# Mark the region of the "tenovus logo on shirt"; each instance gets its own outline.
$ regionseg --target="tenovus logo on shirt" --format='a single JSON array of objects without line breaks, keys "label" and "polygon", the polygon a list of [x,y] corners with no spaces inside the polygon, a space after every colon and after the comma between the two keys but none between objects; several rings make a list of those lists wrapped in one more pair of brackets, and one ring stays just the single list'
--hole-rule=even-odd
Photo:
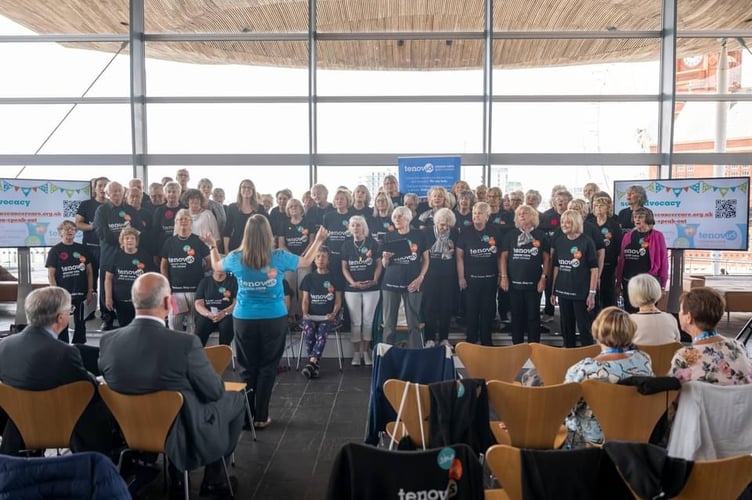
[{"label": "tenovus logo on shirt", "polygon": [[272,278],[272,279],[253,281],[239,279],[238,282],[245,287],[257,289],[262,288],[271,288],[276,286],[277,282],[276,278]]},{"label": "tenovus logo on shirt", "polygon": [[645,256],[647,252],[645,248],[635,249],[626,248],[624,252],[626,258],[633,258]]},{"label": "tenovus logo on shirt", "polygon": [[435,489],[427,490],[405,491],[404,489],[400,488],[398,495],[399,500],[442,500],[450,498],[455,495],[451,494],[456,492]]},{"label": "tenovus logo on shirt", "polygon": [[514,247],[513,250],[513,254],[516,256],[524,256],[522,255],[537,256],[539,253],[539,248],[535,247],[527,248]]}]

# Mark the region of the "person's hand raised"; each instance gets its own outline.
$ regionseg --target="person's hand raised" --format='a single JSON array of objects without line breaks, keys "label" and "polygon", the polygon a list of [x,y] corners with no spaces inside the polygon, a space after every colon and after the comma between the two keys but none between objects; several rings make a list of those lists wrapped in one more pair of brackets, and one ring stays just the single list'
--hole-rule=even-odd
[{"label": "person's hand raised", "polygon": [[316,241],[323,243],[327,239],[329,235],[329,231],[328,231],[322,226],[320,226],[317,233],[315,237]]}]

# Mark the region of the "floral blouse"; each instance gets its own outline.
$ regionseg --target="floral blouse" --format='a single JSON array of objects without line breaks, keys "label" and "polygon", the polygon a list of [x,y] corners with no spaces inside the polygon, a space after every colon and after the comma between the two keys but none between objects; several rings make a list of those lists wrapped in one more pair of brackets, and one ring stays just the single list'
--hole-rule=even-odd
[{"label": "floral blouse", "polygon": [[[601,361],[591,358],[585,358],[568,369],[564,382],[581,382],[588,379],[597,380],[610,383],[615,383],[630,376],[643,375],[650,376],[654,375],[649,355],[641,351],[629,351],[629,356],[621,359]],[[583,399],[579,400],[565,421],[570,437],[568,441],[574,448],[585,444],[582,442],[603,443],[603,433],[597,420],[593,415],[592,411]]]},{"label": "floral blouse", "polygon": [[723,339],[723,340],[706,344],[688,346],[680,349],[675,353],[671,363],[670,375],[677,377],[681,382],[698,381],[722,385],[736,385],[752,383],[752,362],[747,355],[745,347],[739,342],[733,339]]}]

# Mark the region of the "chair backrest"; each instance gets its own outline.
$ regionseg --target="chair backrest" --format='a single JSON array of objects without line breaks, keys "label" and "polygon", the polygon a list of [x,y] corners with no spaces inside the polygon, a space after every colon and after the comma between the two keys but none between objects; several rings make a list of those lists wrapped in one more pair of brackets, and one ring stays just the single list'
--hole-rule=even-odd
[{"label": "chair backrest", "polygon": [[210,362],[216,373],[222,376],[225,371],[232,361],[233,352],[231,346],[219,344],[220,345],[209,346],[204,348],[206,354]]},{"label": "chair backrest", "polygon": [[676,499],[681,500],[702,500],[710,498],[738,498],[752,480],[752,455],[742,455],[733,457],[708,461],[695,461],[686,483]]},{"label": "chair backrest", "polygon": [[526,362],[530,357],[530,347],[527,343],[508,346],[483,346],[466,342],[460,342],[455,347],[455,352],[465,367],[468,377],[489,380],[499,380],[507,382],[513,382]]},{"label": "chair backrest", "polygon": [[539,387],[529,387],[498,381],[487,382],[489,402],[506,426],[512,445],[520,448],[549,449],[554,448],[554,442],[565,418],[582,395],[581,386],[577,383],[561,384]]},{"label": "chair backrest", "polygon": [[128,395],[116,392],[103,383],[99,388],[99,393],[121,428],[127,444],[129,448],[145,452],[164,453],[166,438],[183,404],[183,395],[176,391],[160,391],[152,393],[137,395]]},{"label": "chair backrest", "polygon": [[646,353],[650,356],[653,373],[660,376],[665,375],[669,373],[671,361],[675,352],[683,345],[679,342],[671,342],[666,344],[654,345],[637,345],[638,349]]},{"label": "chair backrest", "polygon": [[531,352],[530,357],[545,386],[546,385],[559,384],[563,383],[565,375],[568,369],[579,361],[587,357],[596,357],[601,351],[600,345],[596,344],[577,348],[565,348],[555,347],[539,343],[532,343],[530,346]]},{"label": "chair backrest", "polygon": [[[415,445],[424,448],[428,447],[430,427],[430,415],[431,403],[429,387],[425,384],[417,384],[395,379],[389,379],[384,384],[383,388],[385,396],[399,417],[398,426],[401,422],[405,426],[407,434]],[[396,439],[400,440],[401,434],[397,428]],[[403,409],[400,415],[400,405]],[[418,394],[416,395],[416,386]]]},{"label": "chair backrest", "polygon": [[73,430],[81,415],[91,400],[94,393],[94,385],[89,381],[77,381],[48,390],[32,391],[15,388],[5,384],[0,384],[0,405],[17,427],[27,449],[68,448]]},{"label": "chair backrest", "polygon": [[604,442],[615,440],[641,442],[646,443],[658,421],[678,395],[678,391],[666,391],[644,396],[638,392],[636,387],[608,383],[595,380],[584,380],[581,384],[583,396],[601,427],[604,437]]},{"label": "chair backrest", "polygon": [[522,487],[521,482],[522,470],[520,449],[518,448],[502,444],[489,447],[485,456],[486,462],[491,472],[502,486],[504,491],[510,500],[522,500]]}]

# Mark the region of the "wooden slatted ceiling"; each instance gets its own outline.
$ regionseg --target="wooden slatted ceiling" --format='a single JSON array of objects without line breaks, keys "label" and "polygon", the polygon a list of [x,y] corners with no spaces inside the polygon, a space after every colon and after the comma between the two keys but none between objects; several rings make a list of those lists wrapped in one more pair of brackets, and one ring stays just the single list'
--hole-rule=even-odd
[{"label": "wooden slatted ceiling", "polygon": [[[483,0],[319,0],[317,4],[318,31],[324,33],[438,31],[483,31]],[[298,0],[146,0],[147,31],[159,33],[307,32],[307,2]],[[499,0],[494,5],[494,29],[498,31],[555,30],[657,30],[660,26],[660,2],[656,0]],[[438,70],[480,67],[482,60],[482,43],[478,40],[453,40],[450,45],[443,40],[396,40],[320,42],[317,47],[319,67],[337,69],[373,69]],[[516,68],[601,62],[658,60],[659,43],[655,40],[501,40],[494,43],[493,63],[495,67]],[[39,33],[127,33],[128,0],[1,0],[0,13]],[[186,62],[252,64],[301,67],[309,62],[306,43],[282,42],[175,42],[147,44],[148,56]],[[681,0],[679,24],[684,29],[752,29],[752,4],[747,0]],[[680,39],[677,46],[680,55],[692,55],[718,50],[718,40]],[[77,43],[76,47],[83,47],[112,52],[113,44]],[[736,41],[729,41],[730,48],[736,48]]]}]

